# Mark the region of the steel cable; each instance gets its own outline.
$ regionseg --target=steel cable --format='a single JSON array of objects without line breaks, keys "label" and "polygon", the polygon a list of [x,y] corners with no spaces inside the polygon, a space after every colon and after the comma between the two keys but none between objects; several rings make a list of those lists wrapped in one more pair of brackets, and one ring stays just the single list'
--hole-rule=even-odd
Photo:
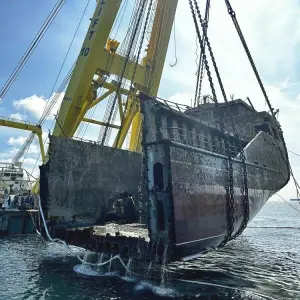
[{"label": "steel cable", "polygon": [[64,4],[66,0],[59,0],[54,7],[50,13],[40,29],[36,35],[34,39],[17,65],[7,81],[0,92],[0,102],[4,97],[13,83],[16,79],[19,74],[28,60],[39,43],[43,36],[50,26],[58,13]]}]

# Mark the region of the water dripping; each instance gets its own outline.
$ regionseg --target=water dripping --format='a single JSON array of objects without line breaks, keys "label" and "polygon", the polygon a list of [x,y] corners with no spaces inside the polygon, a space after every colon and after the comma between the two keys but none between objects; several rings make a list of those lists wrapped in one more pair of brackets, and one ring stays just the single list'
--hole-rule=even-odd
[{"label": "water dripping", "polygon": [[111,254],[109,265],[108,272],[111,272],[112,259],[113,255]]},{"label": "water dripping", "polygon": [[166,277],[166,265],[167,257],[168,251],[167,253],[168,247],[168,245],[166,245],[164,251],[162,260],[161,273],[161,285],[163,286],[165,285]]},{"label": "water dripping", "polygon": [[131,275],[131,271],[130,270],[133,258],[131,257],[130,257],[127,264],[126,270],[125,277],[130,277]]},{"label": "water dripping", "polygon": [[104,252],[102,253],[101,254],[97,264],[99,265],[100,264],[103,262],[104,254]]},{"label": "water dripping", "polygon": [[88,262],[89,254],[89,253],[87,250],[84,254],[83,258],[83,262]]},{"label": "water dripping", "polygon": [[156,246],[155,260],[156,264],[159,260],[159,257],[158,252],[159,244],[157,241]]},{"label": "water dripping", "polygon": [[83,264],[90,262],[91,262],[93,254],[92,252],[88,251],[87,250],[84,254],[82,263]]},{"label": "water dripping", "polygon": [[150,279],[151,274],[152,262],[151,260],[148,266],[147,273],[147,279]]}]

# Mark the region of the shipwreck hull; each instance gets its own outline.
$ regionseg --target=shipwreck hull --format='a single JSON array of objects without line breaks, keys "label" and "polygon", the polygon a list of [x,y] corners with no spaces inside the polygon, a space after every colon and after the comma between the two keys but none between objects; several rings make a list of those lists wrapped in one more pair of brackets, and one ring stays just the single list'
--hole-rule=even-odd
[{"label": "shipwreck hull", "polygon": [[131,193],[138,200],[144,197],[142,187],[142,154],[140,153],[127,151],[100,145],[93,142],[62,138],[51,136],[49,147],[49,159],[47,163],[40,168],[40,189],[42,203],[47,219],[58,225],[70,227],[70,226],[91,225],[95,224],[106,212],[110,211],[115,200],[124,191]]},{"label": "shipwreck hull", "polygon": [[[227,212],[226,187],[229,183],[228,162],[228,156],[222,153],[222,142],[215,146],[213,141],[220,139],[215,130],[189,116],[185,116],[150,98],[146,98],[142,105],[142,109],[144,116],[144,149],[148,182],[150,225],[149,223],[150,239],[155,240],[165,240],[171,246],[170,255],[173,261],[180,258],[188,259],[212,248],[217,248],[227,235]],[[286,184],[289,179],[289,171],[286,163],[287,154],[283,143],[266,132],[258,131],[243,144],[246,161],[249,207],[249,221],[254,218],[269,198]],[[244,221],[244,200],[242,192],[243,182],[243,166],[239,152],[233,153],[233,171],[234,229],[232,236],[238,231]],[[202,137],[196,133],[202,130]],[[147,128],[154,129],[147,132]]]},{"label": "shipwreck hull", "polygon": [[[174,215],[174,254],[176,258],[182,258],[217,247],[224,239],[227,233],[227,213],[226,192],[225,187],[228,180],[228,175],[226,165],[228,162],[227,157],[223,157],[212,154],[190,147],[169,143],[172,192],[171,196]],[[255,164],[247,163],[249,210],[249,220],[251,220],[260,210],[266,202],[284,183],[286,179],[280,172],[262,167]],[[243,174],[242,164],[239,160],[234,160],[233,165],[234,177],[234,235],[241,226],[244,218],[244,203],[241,190]]]},{"label": "shipwreck hull", "polygon": [[[286,184],[289,179],[288,157],[283,140],[278,131],[272,136],[268,130],[269,126],[275,128],[274,121],[270,118],[267,125],[263,122],[270,117],[266,112],[257,112],[240,101],[230,104],[236,112],[245,114],[241,117],[235,116],[233,120],[240,132],[239,137],[229,132],[230,124],[225,122],[226,136],[218,127],[215,121],[202,118],[202,114],[214,116],[215,107],[207,106],[211,112],[205,109],[178,111],[170,106],[141,94],[141,109],[143,116],[143,153],[136,153],[85,142],[55,137],[50,138],[49,162],[41,167],[40,181],[42,206],[46,214],[48,225],[54,237],[59,237],[74,245],[83,246],[95,251],[120,254],[129,257],[140,257],[150,260],[157,256],[161,262],[167,256],[169,260],[190,259],[210,249],[218,247],[228,234],[228,207],[226,190],[231,174],[233,181],[234,219],[232,236],[239,231],[245,220],[245,202],[242,190],[246,176],[248,189],[249,211],[249,220],[253,219],[269,198]],[[98,222],[99,218],[112,209],[113,202],[123,190],[129,192],[135,197],[139,215],[138,224],[124,224],[120,227],[115,225]],[[229,171],[228,150],[232,158],[232,175]],[[229,150],[225,149],[225,137],[229,142]],[[241,147],[245,157],[245,164],[241,159]]]}]

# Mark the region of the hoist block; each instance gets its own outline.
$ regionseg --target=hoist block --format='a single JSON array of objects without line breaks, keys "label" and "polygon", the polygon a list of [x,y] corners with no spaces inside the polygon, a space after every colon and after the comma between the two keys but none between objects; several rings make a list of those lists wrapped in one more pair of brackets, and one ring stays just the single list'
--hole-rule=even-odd
[{"label": "hoist block", "polygon": [[110,39],[110,37],[107,41],[106,46],[107,50],[108,50],[113,53],[115,53],[120,43],[116,40]]}]

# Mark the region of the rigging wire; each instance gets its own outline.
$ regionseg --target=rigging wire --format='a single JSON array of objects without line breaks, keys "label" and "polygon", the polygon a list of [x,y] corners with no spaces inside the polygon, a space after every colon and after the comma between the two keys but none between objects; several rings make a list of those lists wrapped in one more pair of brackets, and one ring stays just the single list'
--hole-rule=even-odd
[{"label": "rigging wire", "polygon": [[287,151],[293,154],[300,157],[300,154],[294,152],[290,150]]},{"label": "rigging wire", "polygon": [[58,0],[57,2],[40,29],[39,30],[34,39],[19,62],[3,87],[0,92],[0,103],[4,97],[13,83],[14,82],[21,71],[37,46],[57,15],[63,6],[66,0]]},{"label": "rigging wire", "polygon": [[[299,212],[300,212],[300,209],[297,208],[292,205],[286,200],[281,196],[280,197],[279,193],[276,193],[277,196],[287,204],[295,210]],[[298,203],[300,203],[299,200]]]},{"label": "rigging wire", "polygon": [[[202,84],[204,75],[204,68],[203,53],[202,51],[200,52],[199,63],[197,61],[198,68],[197,75],[197,79],[195,93],[194,102],[194,106],[195,108],[198,103],[198,105],[200,104],[200,100],[202,88]],[[205,17],[204,16],[205,30],[207,31],[209,19],[210,1],[211,0],[207,0],[206,2]],[[198,41],[203,43],[204,52],[205,50],[206,45],[206,41],[203,37],[201,41]],[[196,45],[198,49],[198,45],[196,41]]]},{"label": "rigging wire", "polygon": [[[150,14],[152,9],[153,0],[150,0],[148,7],[146,18],[144,23],[144,27],[142,33],[141,40],[140,38],[140,43],[134,67],[133,73],[130,84],[129,91],[132,91],[134,87],[134,81],[138,64],[139,62],[140,57],[143,44],[145,37],[148,24],[150,18]],[[123,117],[121,121],[121,128],[122,128],[125,118],[128,106],[130,94],[129,94],[126,101],[125,108],[123,113]],[[118,144],[120,137],[120,132],[122,131],[119,131],[116,138],[116,148]],[[144,11],[146,4],[145,6],[146,2],[145,0],[144,3],[143,9]]]},{"label": "rigging wire", "polygon": [[[41,126],[48,117],[61,95],[61,93],[65,88],[70,78],[72,73],[75,66],[75,62],[73,65],[67,74],[67,75],[64,79],[62,84],[59,88],[57,93],[51,98],[53,94],[54,90],[66,61],[69,54],[74,41],[83,19],[88,7],[90,3],[90,0],[88,0],[80,19],[80,20],[74,33],[66,54],[57,76],[54,84],[49,96],[49,100],[46,105],[43,112],[41,117],[38,123]],[[30,146],[34,139],[35,135],[34,133],[31,133],[28,137],[24,143],[22,147],[14,158],[14,160],[18,161],[23,155],[25,153],[23,160],[24,163],[24,161],[28,152]]]},{"label": "rigging wire", "polygon": [[117,28],[114,36],[113,39],[116,39],[118,33],[124,17],[124,15],[128,5],[128,0],[126,0],[123,5],[123,12],[122,12],[120,21]]},{"label": "rigging wire", "polygon": [[[224,0],[227,7],[228,12],[231,17],[237,32],[245,51],[256,78],[263,94],[266,102],[273,118],[276,120],[276,117],[265,89],[256,67],[253,59],[247,44],[243,34],[236,17],[236,14],[231,5],[229,0]],[[293,179],[296,189],[297,194],[297,198],[300,198],[300,193],[299,191],[300,187],[294,175],[287,153],[288,151],[283,137],[283,133],[281,128],[278,122],[275,122],[277,129],[283,144],[283,146],[286,152],[285,156],[280,147],[276,138],[275,139],[276,144],[287,167]]]},{"label": "rigging wire", "polygon": [[[135,23],[137,18],[141,3],[143,3],[139,0],[136,0],[135,3],[130,19],[128,29],[126,33],[125,37],[122,43],[121,44],[120,50],[118,51],[122,56],[120,63],[118,64],[117,71],[116,73],[121,72],[125,59],[123,56],[125,56],[128,51],[130,36],[132,35],[133,29],[134,27],[135,29]],[[103,122],[106,124],[109,124],[108,121],[110,114],[110,112],[112,109],[116,94],[112,93],[108,99],[106,107],[103,118]],[[98,143],[101,143],[102,140],[105,132],[105,126],[101,126],[99,132],[97,140]],[[105,145],[109,143],[109,139],[111,135],[112,129],[113,128],[108,128],[106,134]],[[110,123],[114,123],[116,115],[114,113],[110,122]],[[134,49],[135,47],[136,46],[131,47]]]},{"label": "rigging wire", "polygon": [[[142,0],[139,7],[140,7],[135,26],[131,37],[130,40],[127,53],[120,76],[119,77],[118,83],[111,110],[109,116],[108,120],[107,125],[105,128],[103,136],[101,143],[103,146],[106,139],[107,132],[109,127],[108,124],[110,124],[115,106],[117,99],[119,93],[122,85],[123,78],[124,78],[128,62],[132,53],[132,51],[133,47],[137,40],[137,34],[141,24],[141,20],[143,15],[147,0]],[[124,116],[126,112],[126,107],[125,105]],[[129,102],[127,101],[126,105]]]},{"label": "rigging wire", "polygon": [[[59,71],[52,89],[49,96],[49,99],[51,99],[51,97],[54,91],[56,85],[58,81],[60,75],[64,66],[66,61],[69,54],[74,41],[79,29],[86,12],[91,0],[88,0],[85,7],[78,24],[76,29],[74,33],[71,41],[65,56]],[[47,108],[47,105],[44,110],[45,112]],[[50,113],[49,111],[48,115]]]}]

